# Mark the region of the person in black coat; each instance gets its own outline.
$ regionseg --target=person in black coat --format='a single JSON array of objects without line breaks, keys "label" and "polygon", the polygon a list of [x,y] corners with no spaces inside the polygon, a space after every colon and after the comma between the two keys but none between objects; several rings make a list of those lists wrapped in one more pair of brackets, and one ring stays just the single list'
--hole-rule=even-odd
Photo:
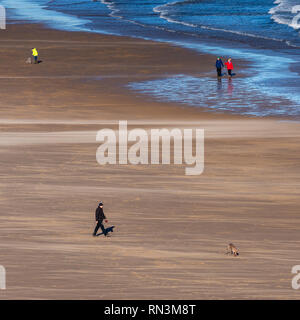
[{"label": "person in black coat", "polygon": [[104,203],[100,202],[96,210],[95,214],[95,218],[97,222],[97,224],[94,231],[93,236],[96,236],[98,230],[100,227],[102,231],[105,236],[107,236],[107,233],[105,227],[103,225],[103,220],[105,220],[106,224],[108,221],[103,211],[103,204]]}]

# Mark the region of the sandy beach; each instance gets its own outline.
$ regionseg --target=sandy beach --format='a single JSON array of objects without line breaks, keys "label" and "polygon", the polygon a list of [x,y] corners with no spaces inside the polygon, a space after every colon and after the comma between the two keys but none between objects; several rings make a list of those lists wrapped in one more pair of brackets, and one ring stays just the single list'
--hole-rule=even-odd
[{"label": "sandy beach", "polygon": [[[211,70],[216,58],[167,44],[130,38],[49,30],[38,25],[9,25],[5,32],[1,32],[0,49],[0,87],[1,97],[0,120],[1,187],[0,192],[0,264],[5,266],[7,274],[7,290],[0,290],[0,299],[299,299],[299,292],[291,287],[292,276],[291,269],[300,262],[299,208],[300,162],[300,123],[283,121],[278,118],[258,118],[234,115],[169,103],[162,103],[127,89],[128,82],[157,79],[176,74],[192,75],[200,78]],[[96,160],[96,151],[99,145],[96,141],[97,131],[106,127],[117,128],[118,120],[128,120],[129,126],[148,129],[154,127],[196,127],[205,129],[205,170],[200,176],[186,176],[182,165],[99,165]],[[110,238],[92,237],[95,210],[100,199],[104,201],[104,211],[115,231]],[[37,65],[25,65],[32,47],[38,47],[41,63]],[[228,242],[233,242],[240,249],[240,257],[234,257],[225,254]]]}]

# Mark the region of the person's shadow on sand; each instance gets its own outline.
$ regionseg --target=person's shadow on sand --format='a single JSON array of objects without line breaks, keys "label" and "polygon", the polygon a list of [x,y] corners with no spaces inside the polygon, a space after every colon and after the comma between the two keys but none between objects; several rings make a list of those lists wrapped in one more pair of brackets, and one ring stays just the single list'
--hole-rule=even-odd
[{"label": "person's shadow on sand", "polygon": [[[113,232],[113,230],[115,227],[116,226],[112,226],[105,229],[105,230],[108,235],[109,232]],[[95,236],[97,236],[103,235],[103,232],[99,233]]]}]

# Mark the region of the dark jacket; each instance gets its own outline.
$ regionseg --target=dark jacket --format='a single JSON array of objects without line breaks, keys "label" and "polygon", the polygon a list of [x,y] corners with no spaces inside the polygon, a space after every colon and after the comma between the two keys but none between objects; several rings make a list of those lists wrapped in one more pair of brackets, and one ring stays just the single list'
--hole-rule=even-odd
[{"label": "dark jacket", "polygon": [[96,210],[95,215],[96,221],[101,221],[107,218],[106,217],[104,214],[103,209],[103,208],[98,207]]},{"label": "dark jacket", "polygon": [[221,59],[220,59],[216,61],[216,68],[218,69],[222,69],[220,68],[224,67],[224,65]]}]

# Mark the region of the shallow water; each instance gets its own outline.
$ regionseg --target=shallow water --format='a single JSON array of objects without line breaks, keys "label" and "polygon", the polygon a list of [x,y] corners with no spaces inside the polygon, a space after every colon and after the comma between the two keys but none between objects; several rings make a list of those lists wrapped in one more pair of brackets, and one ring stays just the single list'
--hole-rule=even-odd
[{"label": "shallow water", "polygon": [[249,115],[254,116],[273,116],[284,115],[288,112],[291,115],[300,117],[300,110],[292,104],[288,100],[283,98],[279,95],[265,95],[254,82],[250,84],[246,78],[231,79],[226,77],[218,81],[214,78],[204,77],[195,77],[183,75],[177,75],[165,79],[153,80],[142,82],[138,82],[129,84],[130,88],[142,93],[153,96],[157,99],[169,102],[179,102],[183,104],[197,106],[195,107],[211,109],[218,111]]}]

